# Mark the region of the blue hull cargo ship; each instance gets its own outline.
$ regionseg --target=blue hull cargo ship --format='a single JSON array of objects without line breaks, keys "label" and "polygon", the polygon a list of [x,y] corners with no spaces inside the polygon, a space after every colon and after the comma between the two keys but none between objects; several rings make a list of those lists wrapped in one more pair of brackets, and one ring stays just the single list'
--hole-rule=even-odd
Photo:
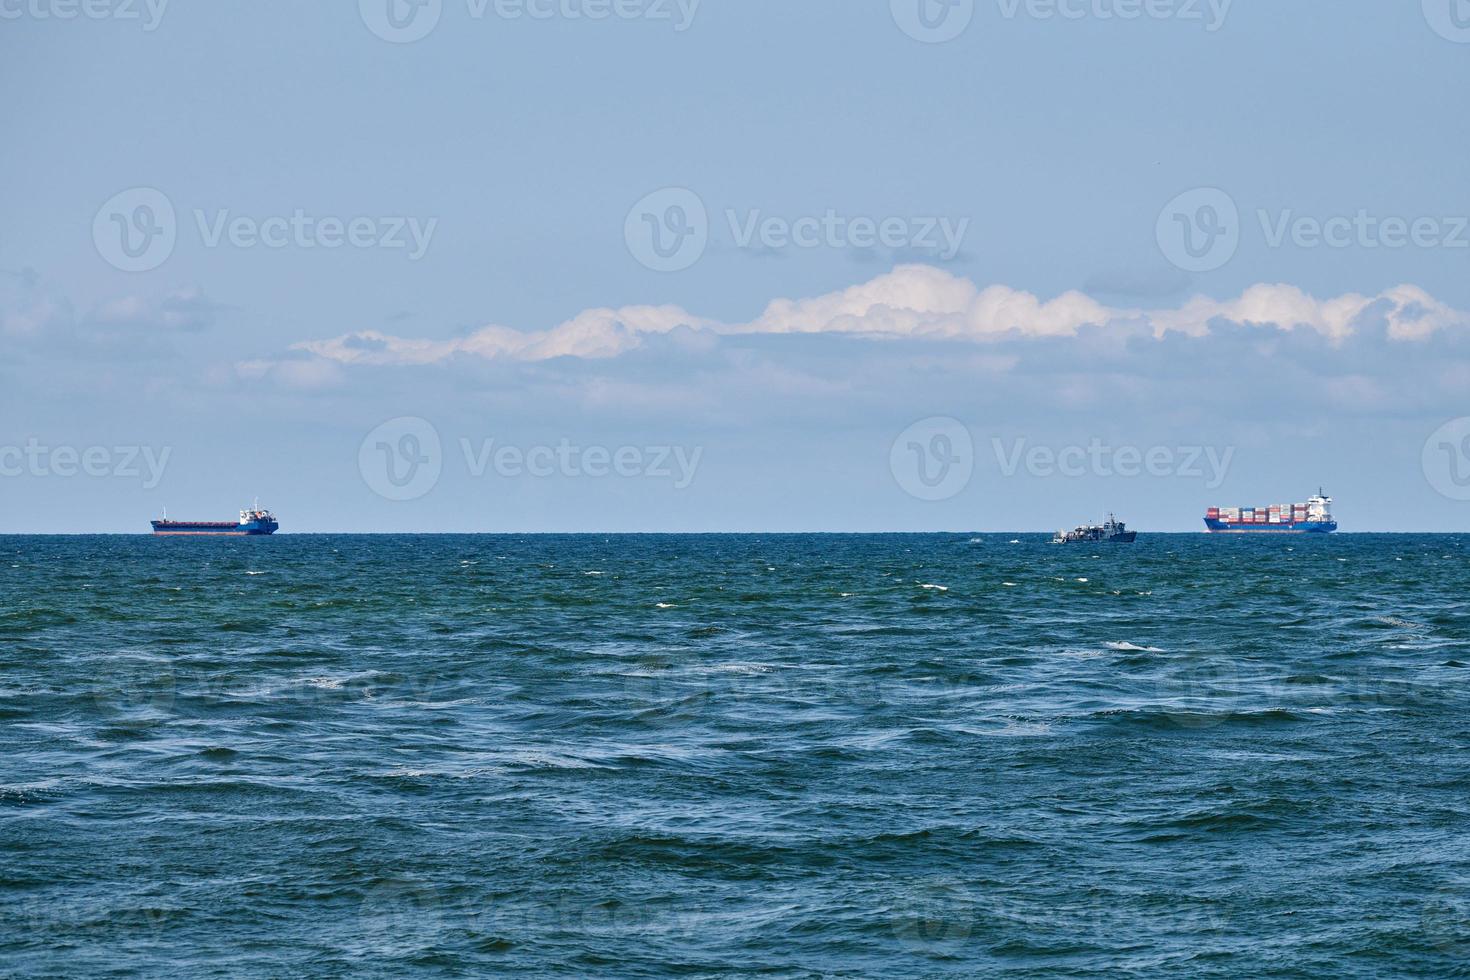
[{"label": "blue hull cargo ship", "polygon": [[1320,490],[1304,504],[1282,504],[1254,508],[1210,507],[1204,518],[1208,533],[1252,534],[1259,533],[1283,533],[1287,534],[1330,533],[1336,531],[1338,526],[1331,513],[1332,499]]},{"label": "blue hull cargo ship", "polygon": [[242,510],[238,522],[202,522],[169,520],[165,514],[163,519],[151,521],[154,534],[160,536],[260,536],[273,534],[280,526],[271,511],[259,509],[258,504],[254,509]]}]

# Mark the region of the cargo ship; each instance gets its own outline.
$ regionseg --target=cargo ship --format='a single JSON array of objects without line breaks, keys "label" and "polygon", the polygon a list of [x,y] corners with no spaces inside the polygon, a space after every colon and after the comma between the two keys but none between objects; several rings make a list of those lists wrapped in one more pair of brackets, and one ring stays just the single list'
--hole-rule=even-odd
[{"label": "cargo ship", "polygon": [[162,519],[151,521],[153,533],[160,536],[257,536],[273,534],[280,526],[271,511],[260,509],[258,503],[254,508],[240,511],[238,522],[206,522],[169,520],[166,513]]},{"label": "cargo ship", "polygon": [[1208,533],[1281,533],[1298,534],[1335,532],[1338,526],[1331,513],[1332,499],[1319,488],[1318,493],[1310,497],[1306,503],[1281,504],[1258,507],[1211,507],[1207,511],[1204,519]]},{"label": "cargo ship", "polygon": [[1052,540],[1052,544],[1089,543],[1098,542],[1121,543],[1132,543],[1136,540],[1137,532],[1127,530],[1125,523],[1118,521],[1111,513],[1102,525],[1082,525],[1070,531],[1059,530]]}]

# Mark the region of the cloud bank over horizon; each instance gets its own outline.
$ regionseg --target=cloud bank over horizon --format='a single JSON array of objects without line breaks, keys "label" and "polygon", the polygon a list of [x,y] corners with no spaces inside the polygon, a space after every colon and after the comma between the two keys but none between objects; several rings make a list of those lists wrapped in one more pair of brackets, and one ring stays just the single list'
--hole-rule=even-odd
[{"label": "cloud bank over horizon", "polygon": [[282,357],[241,362],[242,375],[261,378],[281,366],[305,380],[318,377],[335,384],[342,376],[324,364],[310,372],[301,367],[303,357],[342,366],[425,366],[466,358],[532,363],[564,358],[607,361],[635,351],[652,340],[681,330],[721,337],[772,335],[836,335],[879,341],[952,341],[992,343],[1076,337],[1088,329],[1110,330],[1128,336],[1204,338],[1232,327],[1265,327],[1284,332],[1305,331],[1336,345],[1363,333],[1378,332],[1391,341],[1414,341],[1470,328],[1470,315],[1440,302],[1419,286],[1402,284],[1373,295],[1351,293],[1319,299],[1290,284],[1258,284],[1225,301],[1198,295],[1177,306],[1164,308],[1109,306],[1077,290],[1048,299],[1003,284],[980,287],[970,280],[930,265],[904,265],[868,281],[816,297],[773,299],[756,319],[741,323],[723,323],[672,305],[588,309],[549,329],[525,331],[494,323],[455,338],[439,339],[365,330],[297,343]]},{"label": "cloud bank over horizon", "polygon": [[[435,404],[456,392],[474,410],[535,417],[668,418],[732,424],[736,418],[833,420],[982,404],[1018,419],[1090,411],[1126,427],[1132,419],[1169,416],[1192,425],[1202,416],[1247,418],[1317,411],[1400,417],[1457,411],[1470,384],[1470,316],[1413,285],[1322,298],[1289,284],[1256,284],[1225,300],[1198,295],[1170,307],[1112,306],[1077,290],[1049,298],[1002,284],[981,285],[944,269],[912,263],[842,289],[807,298],[774,298],[751,320],[727,323],[669,304],[587,309],[548,329],[523,330],[496,323],[447,338],[387,330],[363,330],[291,343],[262,336],[247,326],[253,312],[216,304],[195,288],[150,297],[124,295],[81,305],[45,288],[6,289],[0,307],[0,344],[11,352],[16,384],[49,401],[58,379],[124,390],[132,384],[175,412],[206,413],[209,392],[235,392],[230,411],[279,415],[300,412],[302,399],[331,395],[344,415],[389,392],[408,407]],[[254,397],[264,390],[292,397],[278,405]]]}]

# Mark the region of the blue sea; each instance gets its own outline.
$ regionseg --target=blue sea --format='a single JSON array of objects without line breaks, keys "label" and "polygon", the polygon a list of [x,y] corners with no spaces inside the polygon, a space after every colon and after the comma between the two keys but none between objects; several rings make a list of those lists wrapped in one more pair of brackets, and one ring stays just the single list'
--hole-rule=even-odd
[{"label": "blue sea", "polygon": [[1037,534],[845,536],[308,536],[199,540],[119,536],[0,538],[0,975],[22,977],[927,977],[1050,976],[1211,977],[1440,976],[1470,973],[1470,535],[1344,535],[1267,539],[1144,534],[1135,545],[1050,546]]}]

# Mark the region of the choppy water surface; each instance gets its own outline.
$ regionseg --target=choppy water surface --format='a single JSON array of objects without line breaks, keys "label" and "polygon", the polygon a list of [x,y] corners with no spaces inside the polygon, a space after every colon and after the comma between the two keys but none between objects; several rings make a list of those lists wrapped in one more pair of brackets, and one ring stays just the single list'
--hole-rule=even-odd
[{"label": "choppy water surface", "polygon": [[98,975],[957,976],[1108,971],[1147,976],[1444,974],[1470,970],[1470,697],[1470,537],[1352,535],[1268,540],[1146,535],[1136,546],[1051,547],[1035,536],[872,536],[77,538],[0,538],[0,975]]}]

